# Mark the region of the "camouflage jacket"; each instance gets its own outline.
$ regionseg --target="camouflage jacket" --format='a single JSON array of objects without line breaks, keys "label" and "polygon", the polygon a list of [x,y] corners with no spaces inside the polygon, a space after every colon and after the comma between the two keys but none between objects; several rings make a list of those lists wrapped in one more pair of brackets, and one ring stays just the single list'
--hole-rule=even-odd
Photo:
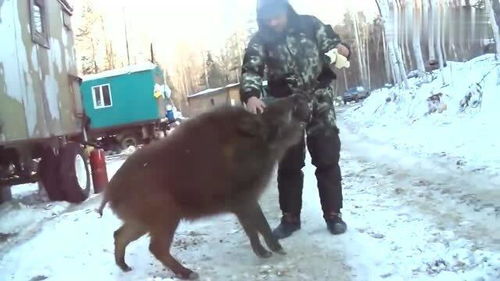
[{"label": "camouflage jacket", "polygon": [[278,34],[259,23],[259,30],[250,41],[244,57],[242,72],[241,99],[244,103],[252,96],[260,97],[262,88],[262,81],[267,77],[270,95],[276,97],[288,96],[297,89],[310,92],[319,87],[325,87],[336,77],[329,65],[329,58],[324,54],[337,46],[341,41],[330,25],[325,25],[319,20],[312,16],[298,15],[290,8],[288,29],[282,34]]}]

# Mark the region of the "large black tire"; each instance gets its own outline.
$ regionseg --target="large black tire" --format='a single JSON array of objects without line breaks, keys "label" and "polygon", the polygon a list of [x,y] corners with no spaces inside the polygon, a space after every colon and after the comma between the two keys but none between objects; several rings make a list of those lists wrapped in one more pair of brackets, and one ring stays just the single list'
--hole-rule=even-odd
[{"label": "large black tire", "polygon": [[9,186],[0,186],[0,204],[5,203],[12,200],[12,196],[11,187]]},{"label": "large black tire", "polygon": [[65,194],[61,188],[60,173],[59,174],[60,167],[59,162],[60,164],[59,158],[54,152],[52,148],[48,147],[43,150],[41,160],[38,167],[38,173],[40,180],[40,182],[46,191],[48,196],[50,200],[55,201],[61,201],[65,200]]},{"label": "large black tire", "polygon": [[67,201],[73,203],[79,203],[84,201],[89,197],[90,191],[90,175],[87,158],[83,149],[79,143],[69,143],[61,149],[60,156],[60,165],[59,174],[61,181],[61,186]]}]

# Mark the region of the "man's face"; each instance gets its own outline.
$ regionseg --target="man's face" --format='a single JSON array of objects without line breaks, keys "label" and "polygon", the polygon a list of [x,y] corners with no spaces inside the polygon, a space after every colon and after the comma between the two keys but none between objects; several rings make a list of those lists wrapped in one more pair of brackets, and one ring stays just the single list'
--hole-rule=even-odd
[{"label": "man's face", "polygon": [[284,12],[275,15],[265,20],[265,24],[270,28],[277,32],[277,33],[281,33],[284,32],[287,26],[288,20],[287,14],[288,13]]}]

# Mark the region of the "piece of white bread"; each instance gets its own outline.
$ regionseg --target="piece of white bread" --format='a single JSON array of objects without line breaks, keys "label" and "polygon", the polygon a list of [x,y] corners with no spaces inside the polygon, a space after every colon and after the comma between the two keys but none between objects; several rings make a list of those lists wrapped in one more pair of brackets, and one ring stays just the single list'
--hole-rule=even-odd
[{"label": "piece of white bread", "polygon": [[350,63],[346,57],[338,53],[338,51],[336,48],[334,49],[325,54],[331,59],[331,63],[334,64],[335,67],[339,69],[345,68],[349,68],[350,67]]}]

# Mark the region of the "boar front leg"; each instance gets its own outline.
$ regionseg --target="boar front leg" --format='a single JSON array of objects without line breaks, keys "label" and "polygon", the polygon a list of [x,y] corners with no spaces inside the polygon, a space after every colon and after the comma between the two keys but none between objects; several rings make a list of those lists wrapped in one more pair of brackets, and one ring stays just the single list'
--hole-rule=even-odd
[{"label": "boar front leg", "polygon": [[264,215],[260,206],[256,201],[253,207],[253,220],[254,220],[258,230],[263,237],[268,247],[274,252],[281,254],[286,254],[279,242],[272,233],[272,231],[267,220]]},{"label": "boar front leg", "polygon": [[258,220],[257,210],[255,205],[259,203],[253,202],[238,207],[233,211],[236,215],[240,223],[248,236],[253,250],[256,255],[263,258],[269,258],[272,254],[263,247],[260,241],[258,236],[260,224]]},{"label": "boar front leg", "polygon": [[185,279],[192,280],[198,279],[198,274],[189,269],[188,269],[183,266],[171,255],[170,250],[171,245],[174,235],[176,229],[179,223],[179,218],[171,218],[165,223],[159,224],[152,228],[150,232],[151,237],[150,244],[149,248],[152,254],[165,266],[172,270],[176,276],[181,279]]}]

